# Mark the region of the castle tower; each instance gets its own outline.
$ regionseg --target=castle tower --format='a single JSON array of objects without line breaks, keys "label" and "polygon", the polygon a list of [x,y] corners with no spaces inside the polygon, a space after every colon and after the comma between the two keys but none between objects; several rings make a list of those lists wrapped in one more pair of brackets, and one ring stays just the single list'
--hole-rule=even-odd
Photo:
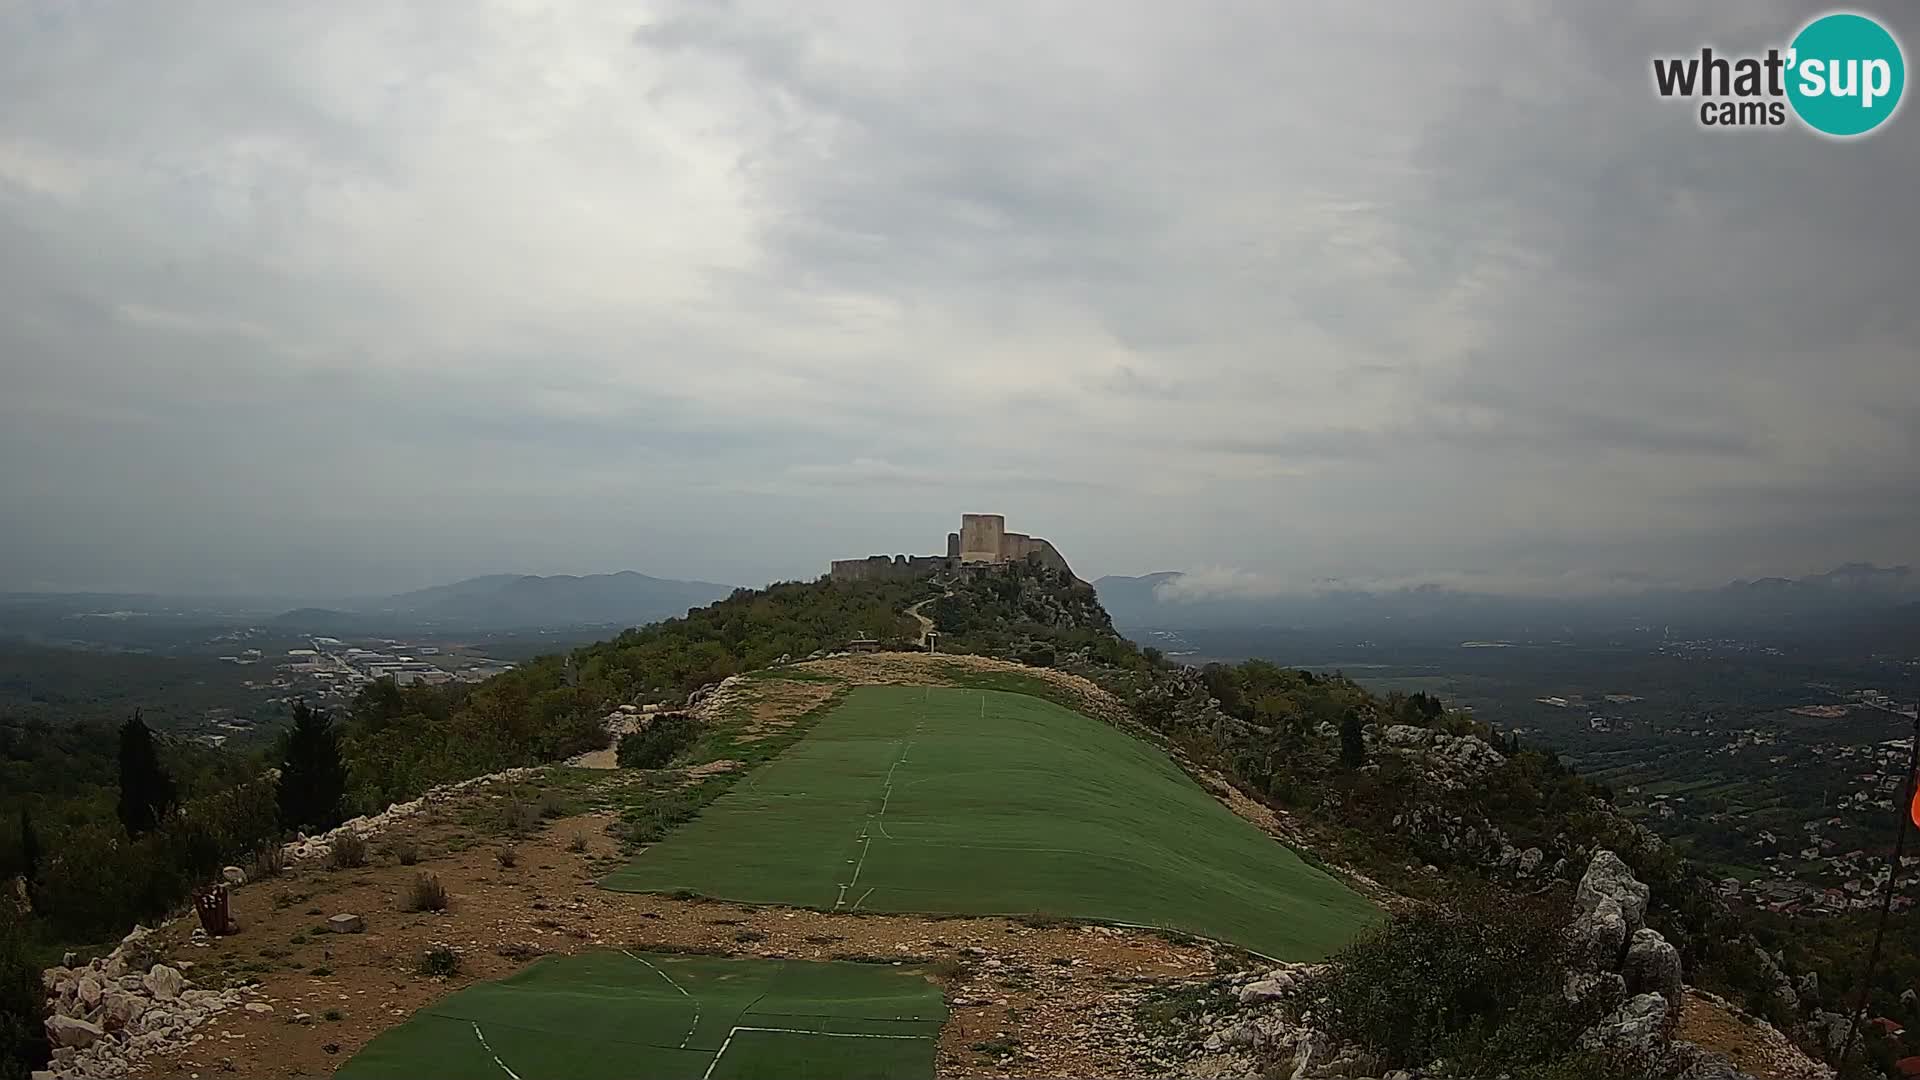
[{"label": "castle tower", "polygon": [[959,540],[959,555],[962,563],[983,562],[997,562],[1003,559],[1004,516],[997,514],[963,514]]}]

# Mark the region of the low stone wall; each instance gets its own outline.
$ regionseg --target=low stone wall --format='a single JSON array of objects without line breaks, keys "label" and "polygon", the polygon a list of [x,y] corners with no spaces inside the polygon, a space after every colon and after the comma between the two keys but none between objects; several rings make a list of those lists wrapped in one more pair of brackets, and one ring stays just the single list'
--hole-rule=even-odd
[{"label": "low stone wall", "polygon": [[48,969],[41,975],[50,1006],[46,1029],[54,1050],[50,1070],[32,1075],[60,1080],[144,1075],[139,1066],[151,1058],[202,1041],[206,1035],[199,1030],[219,1014],[235,1009],[271,1013],[273,1009],[252,985],[216,990],[193,987],[189,977],[192,964],[169,965],[158,960],[148,928],[136,926],[110,954],[78,967],[69,953],[68,964]]},{"label": "low stone wall", "polygon": [[542,771],[546,766],[515,768],[437,787],[414,800],[392,804],[380,813],[350,819],[335,829],[313,837],[302,834],[283,846],[283,854],[289,864],[327,856],[337,838],[350,833],[363,839],[371,839],[395,824],[417,815],[433,805],[451,800],[457,795],[477,787],[499,782],[514,782],[528,778]]}]

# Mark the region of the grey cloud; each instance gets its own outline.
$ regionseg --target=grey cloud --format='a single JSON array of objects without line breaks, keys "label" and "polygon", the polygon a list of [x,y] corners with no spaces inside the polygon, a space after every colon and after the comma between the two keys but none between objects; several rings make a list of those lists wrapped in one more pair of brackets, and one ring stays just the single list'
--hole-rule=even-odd
[{"label": "grey cloud", "polygon": [[[1920,441],[1920,317],[1907,295],[1920,228],[1903,189],[1920,164],[1912,107],[1880,136],[1841,145],[1793,131],[1715,137],[1647,86],[1652,54],[1769,45],[1818,9],[1786,4],[1397,8],[1063,4],[1019,11],[873,2],[798,12],[778,5],[661,0],[638,13],[425,3],[328,9],[16,5],[0,12],[0,505],[34,524],[0,538],[0,582],[413,587],[460,571],[622,569],[738,581],[805,574],[847,552],[932,549],[961,509],[996,509],[1061,545],[1084,573],[1226,566],[1255,580],[1580,582],[1805,572],[1848,558],[1911,562],[1920,540],[1910,461]],[[1885,13],[1911,44],[1920,20],[1904,7]]]}]

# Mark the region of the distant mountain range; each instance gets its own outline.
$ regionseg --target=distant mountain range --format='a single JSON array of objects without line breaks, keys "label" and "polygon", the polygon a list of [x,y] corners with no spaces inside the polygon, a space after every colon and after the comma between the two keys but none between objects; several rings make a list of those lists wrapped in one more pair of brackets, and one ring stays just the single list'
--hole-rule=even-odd
[{"label": "distant mountain range", "polygon": [[581,576],[487,575],[392,596],[373,603],[357,605],[356,613],[489,628],[520,628],[598,625],[629,627],[685,615],[690,608],[701,607],[728,596],[735,587],[716,583],[657,578],[631,570],[616,573]]},{"label": "distant mountain range", "polygon": [[1181,572],[1104,577],[1093,583],[1103,604],[1119,625],[1170,629],[1260,625],[1314,625],[1380,623],[1496,626],[1505,623],[1550,624],[1591,617],[1638,620],[1722,621],[1780,617],[1801,619],[1832,615],[1912,612],[1920,596],[1920,578],[1910,567],[1849,563],[1826,572],[1802,577],[1740,580],[1710,589],[1649,588],[1601,596],[1563,597],[1493,594],[1429,585],[1383,590],[1333,587],[1275,595],[1217,589],[1194,593],[1178,589]]},{"label": "distant mountain range", "polygon": [[1774,594],[1884,596],[1897,596],[1920,593],[1920,583],[1910,567],[1903,565],[1883,568],[1869,563],[1848,563],[1824,573],[1794,579],[1771,577],[1752,580],[1735,580],[1718,591],[1730,595]]},{"label": "distant mountain range", "polygon": [[462,631],[565,630],[579,628],[628,628],[679,616],[729,596],[734,585],[660,578],[633,571],[582,576],[494,574],[384,597],[200,597],[121,593],[0,593],[0,633],[38,641],[109,641],[122,646],[138,645],[151,638],[175,639],[181,627],[272,626],[298,633],[390,634],[428,627]]}]

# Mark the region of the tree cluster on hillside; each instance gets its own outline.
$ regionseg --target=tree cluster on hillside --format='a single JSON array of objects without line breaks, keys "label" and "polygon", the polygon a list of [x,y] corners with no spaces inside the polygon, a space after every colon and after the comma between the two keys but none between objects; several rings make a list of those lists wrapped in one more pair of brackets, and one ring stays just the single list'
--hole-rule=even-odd
[{"label": "tree cluster on hillside", "polygon": [[923,609],[939,629],[943,651],[1012,656],[1040,666],[1052,666],[1061,655],[1071,653],[1105,669],[1143,671],[1152,665],[1132,642],[1118,635],[1093,589],[1068,574],[1029,560],[982,571],[963,571],[939,583],[945,592]]},{"label": "tree cluster on hillside", "polygon": [[[4,820],[16,817],[22,807],[30,808],[43,826],[117,821],[119,733],[124,724],[62,723],[47,719],[0,715],[0,870],[12,849],[7,842]],[[155,732],[157,754],[182,795],[193,795],[243,782],[260,771],[265,759],[259,755],[217,750]]]},{"label": "tree cluster on hillside", "polygon": [[[45,1004],[38,971],[63,945],[110,940],[137,922],[151,923],[184,905],[195,888],[218,878],[222,867],[233,861],[245,864],[279,843],[291,828],[321,828],[338,820],[346,776],[331,718],[302,704],[295,706],[295,727],[282,742],[278,773],[257,770],[233,783],[217,771],[183,786],[170,769],[172,742],[150,730],[137,712],[117,732],[114,814],[89,813],[86,805],[67,807],[41,793],[36,802],[18,801],[17,827],[0,842],[0,1044],[0,1080],[26,1076],[45,1063],[48,1049],[41,1026]],[[36,805],[55,812],[44,834],[33,813]],[[76,796],[82,805],[100,801],[90,796]],[[213,775],[221,782],[202,786]]]},{"label": "tree cluster on hillside", "polygon": [[854,636],[870,635],[890,647],[904,647],[919,627],[903,610],[928,592],[925,583],[819,583],[780,583],[761,590],[738,589],[728,598],[679,618],[648,625],[565,654],[537,657],[478,686],[397,686],[385,680],[364,688],[352,704],[342,735],[349,775],[348,808],[360,813],[415,796],[432,785],[511,767],[544,763],[606,746],[603,717],[614,705],[681,701],[694,690],[734,674],[763,667],[780,658],[843,649]]},{"label": "tree cluster on hillside", "polygon": [[[345,772],[329,716],[297,704],[297,723],[274,755],[205,766],[217,757],[152,732],[137,712],[113,736],[95,730],[93,740],[113,746],[112,798],[91,791],[62,800],[43,793],[15,800],[15,815],[0,823],[0,874],[22,879],[30,905],[28,926],[47,941],[88,941],[121,934],[135,922],[152,920],[181,905],[195,886],[213,879],[227,862],[246,862],[296,828],[323,828],[339,821]],[[106,753],[90,743],[86,762]],[[268,762],[278,765],[280,778],[267,771]],[[178,769],[182,763],[192,767],[185,780]]]},{"label": "tree cluster on hillside", "polygon": [[825,580],[813,583],[780,583],[761,590],[737,589],[730,597],[686,616],[628,631],[611,640],[576,651],[582,684],[602,686],[609,697],[625,701],[677,701],[699,687],[737,673],[765,667],[783,655],[798,660],[812,653],[844,649],[850,639],[863,634],[878,640],[884,648],[901,648],[917,638],[918,624],[903,611],[929,592],[923,582],[833,583]]},{"label": "tree cluster on hillside", "polygon": [[0,772],[8,781],[0,797],[0,879],[25,878],[32,896],[37,936],[76,942],[121,933],[137,919],[151,918],[179,902],[191,884],[229,859],[249,854],[278,828],[271,812],[272,784],[262,779],[268,760],[219,752],[161,735],[130,719],[115,730],[92,725],[67,727],[36,720],[20,724],[0,724]]}]

